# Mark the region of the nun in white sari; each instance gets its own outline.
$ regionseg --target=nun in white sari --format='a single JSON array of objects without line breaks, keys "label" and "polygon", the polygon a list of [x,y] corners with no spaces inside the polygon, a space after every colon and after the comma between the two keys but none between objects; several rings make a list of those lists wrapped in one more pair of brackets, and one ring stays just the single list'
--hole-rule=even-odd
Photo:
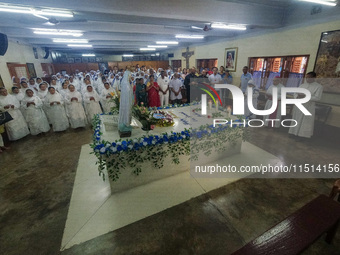
[{"label": "nun in white sari", "polygon": [[94,115],[102,113],[102,111],[99,103],[100,99],[96,91],[94,91],[92,86],[90,85],[87,86],[87,90],[84,94],[84,102],[85,110],[87,117],[88,122],[91,123],[93,123],[92,122]]},{"label": "nun in white sari", "polygon": [[53,87],[58,91],[61,87],[58,86],[56,78],[52,78],[51,81],[50,85],[48,86]]},{"label": "nun in white sari", "polygon": [[39,97],[34,95],[33,91],[31,89],[27,89],[26,94],[24,98],[21,103],[22,107],[26,110],[26,114],[25,118],[29,128],[32,135],[37,135],[41,133],[45,133],[49,131],[50,127],[46,116],[42,108],[43,104],[40,98]]},{"label": "nun in white sari", "polygon": [[[42,83],[39,85],[39,89],[37,93],[36,94],[41,100],[43,104],[42,108],[45,113],[49,123],[50,125],[51,123],[51,122],[48,115],[46,113],[47,113],[47,109],[44,103],[46,97],[48,93],[48,84],[46,83]],[[24,112],[24,116],[27,114]],[[25,109],[23,108],[23,109],[25,112]]]},{"label": "nun in white sari", "polygon": [[47,95],[44,103],[47,110],[46,114],[47,114],[52,125],[53,130],[54,132],[65,131],[69,126],[69,122],[65,111],[63,97],[52,87],[51,86],[48,90],[49,93]]},{"label": "nun in white sari", "polygon": [[60,94],[64,99],[69,90],[68,87],[69,84],[66,82],[65,81],[62,85],[62,87],[59,91]]},{"label": "nun in white sari", "polygon": [[100,96],[100,99],[103,109],[105,113],[109,113],[111,110],[111,108],[115,106],[115,103],[110,100],[118,95],[117,94],[114,88],[113,89],[107,81],[104,85],[104,90],[103,88],[102,92]]},{"label": "nun in white sari", "polygon": [[[23,94],[25,96],[27,88],[28,90],[29,88],[27,82],[23,81],[21,83],[21,89],[20,90]],[[35,90],[31,90],[35,93],[37,92]]]},{"label": "nun in white sari", "polygon": [[46,83],[42,83],[39,85],[39,89],[37,93],[36,94],[41,100],[43,103],[48,92],[48,85],[44,84]]},{"label": "nun in white sari", "polygon": [[19,102],[20,103],[24,97],[24,95],[19,88],[14,86],[13,88],[12,86],[12,96],[14,96]]},{"label": "nun in white sari", "polygon": [[7,111],[12,117],[14,119],[10,121],[5,124],[8,136],[11,141],[17,140],[22,138],[26,136],[30,133],[26,122],[20,110],[20,104],[18,100],[13,96],[9,94],[5,88],[0,88],[0,111],[4,112]]},{"label": "nun in white sari", "polygon": [[69,88],[69,92],[65,94],[66,113],[69,119],[70,124],[73,129],[81,127],[85,127],[87,125],[87,121],[85,112],[82,103],[82,96],[79,92],[75,90],[75,86],[71,84],[67,87]]},{"label": "nun in white sari", "polygon": [[25,119],[25,108],[24,110],[21,106],[21,102],[23,99],[25,95],[22,91],[22,90],[17,87],[13,86],[15,87],[12,87],[12,93],[11,95],[15,97],[19,102],[20,106],[20,110],[24,117]]}]

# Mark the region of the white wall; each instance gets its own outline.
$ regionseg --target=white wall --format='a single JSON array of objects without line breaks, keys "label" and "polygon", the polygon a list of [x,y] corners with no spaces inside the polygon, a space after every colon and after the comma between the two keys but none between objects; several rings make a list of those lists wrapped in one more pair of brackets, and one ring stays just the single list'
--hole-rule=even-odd
[{"label": "white wall", "polygon": [[[311,71],[313,70],[320,39],[321,33],[326,31],[339,30],[340,28],[340,20],[320,24],[288,29],[275,30],[271,33],[259,35],[249,35],[246,37],[227,40],[221,42],[194,46],[189,49],[194,50],[195,54],[190,59],[189,66],[196,66],[196,59],[201,59],[218,58],[218,66],[225,65],[224,62],[225,48],[239,47],[238,48],[237,71],[232,73],[235,85],[239,84],[241,73],[242,75],[242,67],[248,65],[248,58],[251,57],[274,56],[297,55],[310,55],[307,71]],[[332,106],[333,108],[332,113],[327,123],[335,126],[340,127],[340,107],[336,106]],[[186,47],[178,50],[174,51],[174,58],[170,58],[168,61],[182,59],[182,69],[186,64],[181,54],[186,51]],[[334,102],[334,95],[331,96],[324,93],[322,102],[329,103]],[[340,95],[338,95],[336,100],[340,101]]]},{"label": "white wall", "polygon": [[43,75],[41,63],[51,63],[52,61],[50,57],[47,59],[42,59],[45,52],[43,49],[37,47],[39,59],[35,59],[33,51],[33,45],[24,45],[13,41],[9,41],[8,49],[5,56],[0,56],[0,74],[4,83],[6,87],[12,87],[12,80],[9,71],[7,67],[7,63],[18,63],[20,64],[33,63],[38,77]]},{"label": "white wall", "polygon": [[[218,58],[218,66],[225,65],[224,60],[225,48],[238,47],[238,52],[237,69],[235,73],[232,73],[234,77],[240,77],[242,73],[242,67],[248,64],[248,57],[267,56],[296,55],[310,55],[307,71],[313,71],[315,60],[319,44],[321,33],[325,31],[336,30],[340,29],[340,20],[338,21],[330,22],[312,26],[283,30],[276,30],[275,32],[262,35],[255,35],[237,39],[224,41],[220,42],[192,47],[189,49],[195,51],[195,55],[190,58],[190,66],[196,66],[196,59],[201,59]],[[187,49],[183,48],[174,52],[174,58],[169,59],[172,60],[182,59],[182,67],[185,67],[185,59],[180,55]]]}]

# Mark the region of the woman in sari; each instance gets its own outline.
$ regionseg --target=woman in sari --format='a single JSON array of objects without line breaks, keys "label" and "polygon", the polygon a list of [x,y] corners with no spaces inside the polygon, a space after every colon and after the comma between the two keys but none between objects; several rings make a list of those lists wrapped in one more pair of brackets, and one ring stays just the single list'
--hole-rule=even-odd
[{"label": "woman in sari", "polygon": [[13,86],[12,89],[12,96],[14,96],[19,102],[20,103],[24,97],[24,95],[20,90],[18,87]]},{"label": "woman in sari", "polygon": [[62,83],[62,88],[58,91],[60,95],[64,98],[65,98],[66,94],[66,92],[67,94],[69,90],[68,89],[68,84],[69,86],[68,81],[67,83],[66,81]]},{"label": "woman in sari", "polygon": [[8,93],[6,89],[0,87],[0,111],[4,112],[7,111],[10,115],[14,119],[4,124],[10,141],[12,141],[20,139],[26,136],[30,133],[26,122],[20,110],[20,104],[18,100],[13,96],[9,94]]},{"label": "woman in sari", "polygon": [[86,115],[84,109],[82,105],[82,97],[80,93],[81,92],[76,91],[74,85],[71,84],[68,86],[69,90],[65,96],[66,109],[66,113],[69,119],[70,124],[73,129],[81,127],[85,127],[87,124]]},{"label": "woman in sari", "polygon": [[147,97],[146,86],[147,85],[143,84],[143,78],[138,78],[136,81],[136,91],[135,93],[136,97],[136,101],[139,106],[141,106],[143,104],[144,106],[148,106],[147,101]]},{"label": "woman in sari", "polygon": [[187,69],[185,68],[184,67],[181,75],[181,78],[184,80],[187,74]]},{"label": "woman in sari", "polygon": [[32,135],[37,135],[41,133],[47,133],[50,129],[50,127],[46,116],[42,108],[43,104],[41,100],[38,96],[35,96],[32,89],[26,89],[26,94],[24,98],[21,103],[23,108],[24,108],[26,113],[25,116],[28,126]]},{"label": "woman in sari", "polygon": [[48,92],[49,92],[46,97],[45,100],[45,106],[47,110],[45,115],[48,115],[50,121],[54,132],[63,131],[65,131],[69,126],[69,122],[65,112],[64,103],[63,97],[57,92],[55,90],[53,87],[49,87]]},{"label": "woman in sari", "polygon": [[91,84],[87,86],[87,90],[84,94],[84,104],[85,110],[87,117],[89,123],[93,123],[92,122],[94,115],[102,113],[99,102],[100,100],[99,96],[96,91],[95,92]]},{"label": "woman in sari", "polygon": [[100,97],[100,99],[103,109],[105,113],[109,113],[111,110],[111,108],[115,106],[115,103],[110,100],[118,95],[117,94],[114,88],[112,88],[108,82],[105,82],[104,85],[104,89],[102,89]]},{"label": "woman in sari", "polygon": [[158,84],[156,83],[158,82],[154,82],[154,76],[152,75],[149,76],[150,81],[147,84],[146,90],[148,93],[148,103],[149,107],[160,107],[161,103],[160,104],[159,89],[160,89]]}]

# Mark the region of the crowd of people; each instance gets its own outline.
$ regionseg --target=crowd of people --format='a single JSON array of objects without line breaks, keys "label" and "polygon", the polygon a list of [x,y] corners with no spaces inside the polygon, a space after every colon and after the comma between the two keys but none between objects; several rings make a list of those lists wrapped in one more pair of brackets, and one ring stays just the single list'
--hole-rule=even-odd
[{"label": "crowd of people", "polygon": [[[113,98],[119,95],[121,82],[125,71],[114,66],[113,70],[108,70],[102,73],[94,70],[82,72],[77,71],[71,75],[59,73],[52,76],[49,84],[41,78],[31,78],[21,77],[19,83],[13,83],[10,93],[6,88],[0,88],[0,112],[8,112],[14,119],[0,126],[0,152],[7,148],[8,142],[20,139],[30,134],[34,135],[49,132],[51,128],[55,132],[64,131],[70,127],[74,129],[85,127],[92,122],[94,115],[103,112],[108,114],[115,105]],[[232,78],[229,72],[222,67],[211,70],[202,68],[197,72],[196,68],[186,69],[178,68],[174,70],[170,66],[166,69],[159,68],[155,69],[137,65],[131,75],[130,84],[133,88],[135,104],[156,107],[172,104],[179,104],[190,101],[190,77],[201,78],[218,77],[218,81],[225,79],[231,84]]]},{"label": "crowd of people", "polygon": [[[8,142],[18,140],[30,134],[34,135],[49,132],[51,128],[55,132],[64,131],[70,127],[74,129],[85,127],[92,122],[94,115],[104,112],[108,114],[115,105],[115,97],[119,96],[121,88],[121,81],[125,72],[114,66],[113,70],[107,70],[103,73],[94,70],[82,72],[77,71],[71,75],[59,73],[51,77],[50,84],[40,78],[30,78],[22,77],[19,83],[14,83],[10,94],[5,87],[0,88],[0,112],[8,112],[14,119],[0,126],[0,152],[8,147]],[[179,104],[191,101],[190,88],[199,77],[199,82],[205,82],[211,85],[220,84],[233,84],[233,78],[227,69],[222,66],[218,69],[216,66],[210,70],[206,68],[197,69],[193,67],[188,70],[179,68],[173,70],[170,66],[166,69],[159,68],[155,69],[137,65],[131,74],[130,85],[134,92],[134,104],[152,107],[165,106],[169,104]],[[244,66],[239,86],[243,92],[246,98],[251,96],[254,105],[256,108],[259,91],[252,79],[252,75],[248,71],[248,67]],[[272,102],[271,92],[274,85],[279,89],[283,86],[279,79],[274,79],[273,84],[266,92],[267,102],[265,108],[270,109]],[[229,91],[216,89],[222,98],[227,99]],[[250,118],[254,117],[247,107],[245,115]],[[276,109],[275,116],[269,116],[279,118],[281,109]],[[248,95],[248,87],[252,88],[252,95]],[[291,132],[296,135],[299,131]]]}]

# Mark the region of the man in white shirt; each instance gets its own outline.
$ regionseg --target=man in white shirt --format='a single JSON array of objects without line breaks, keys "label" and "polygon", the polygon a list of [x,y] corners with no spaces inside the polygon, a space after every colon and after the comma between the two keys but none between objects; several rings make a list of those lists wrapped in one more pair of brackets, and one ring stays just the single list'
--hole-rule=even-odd
[{"label": "man in white shirt", "polygon": [[[213,74],[211,74],[208,78],[209,82],[213,85],[214,88],[215,86],[215,84],[224,84],[223,80],[220,74],[218,74],[218,70],[217,67],[214,67],[213,70]],[[216,89],[215,87],[215,89],[220,95],[220,97],[222,97],[221,93],[221,89]]]},{"label": "man in white shirt", "polygon": [[161,75],[157,80],[157,82],[160,88],[159,93],[160,100],[161,104],[161,106],[167,106],[169,103],[169,85],[170,79],[166,76],[166,72],[163,70],[161,71]]},{"label": "man in white shirt", "polygon": [[245,93],[247,89],[248,85],[248,83],[251,79],[252,81],[252,75],[248,72],[248,68],[249,67],[245,66],[243,68],[243,74],[241,76],[241,80],[240,87],[243,93]]},{"label": "man in white shirt", "polygon": [[170,100],[175,104],[181,104],[182,98],[181,90],[183,86],[183,84],[181,80],[179,78],[179,74],[177,73],[175,73],[172,80],[170,81],[169,86],[169,87],[171,91],[170,96]]},{"label": "man in white shirt", "polygon": [[218,74],[218,70],[217,67],[214,67],[213,70],[213,74],[212,74],[208,77],[209,81],[212,85],[218,84],[222,84],[222,78],[220,74]]}]

